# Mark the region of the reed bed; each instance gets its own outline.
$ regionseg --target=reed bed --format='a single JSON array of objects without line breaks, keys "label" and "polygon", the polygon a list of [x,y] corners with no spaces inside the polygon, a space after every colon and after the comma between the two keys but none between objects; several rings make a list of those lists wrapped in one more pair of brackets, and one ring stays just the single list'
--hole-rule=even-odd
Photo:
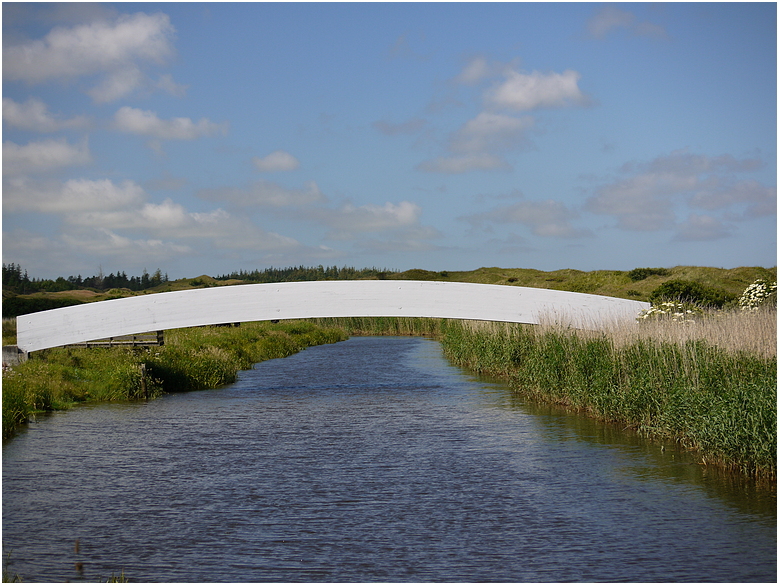
[{"label": "reed bed", "polygon": [[652,323],[614,325],[600,331],[579,331],[549,323],[538,326],[472,322],[446,322],[441,340],[446,354],[456,365],[507,379],[516,393],[536,400],[554,403],[639,431],[643,435],[674,441],[698,453],[701,461],[740,470],[747,474],[776,480],[776,310],[734,312],[719,315],[710,314],[696,323],[680,323],[665,319]]},{"label": "reed bed", "polygon": [[340,318],[316,318],[308,320],[325,329],[334,327],[342,329],[350,335],[355,336],[414,336],[439,337],[443,320],[435,318],[398,317],[344,317]]},{"label": "reed bed", "polygon": [[36,352],[29,361],[3,372],[2,401],[2,430],[4,438],[11,436],[17,427],[36,413],[64,409],[78,403],[157,398],[161,393],[214,388],[235,381],[238,371],[261,361],[290,355],[307,347],[344,340],[347,336],[342,329],[325,329],[305,321],[289,321],[275,324],[264,322],[243,324],[239,327],[202,327],[165,332],[165,346],[137,349],[63,347]]}]

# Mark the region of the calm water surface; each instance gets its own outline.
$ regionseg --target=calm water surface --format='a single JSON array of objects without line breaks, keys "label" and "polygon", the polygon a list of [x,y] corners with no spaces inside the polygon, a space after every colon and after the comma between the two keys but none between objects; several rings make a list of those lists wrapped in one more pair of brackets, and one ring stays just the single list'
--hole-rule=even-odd
[{"label": "calm water surface", "polygon": [[418,338],[365,338],[319,347],[242,372],[237,383],[223,389],[169,396],[147,403],[82,407],[43,419],[3,446],[3,552],[12,554],[10,569],[29,581],[103,581],[122,570],[131,580],[179,582],[314,581],[776,581],[776,495],[698,467],[680,454],[575,416],[522,403],[502,385],[480,380],[446,363],[437,342]]}]

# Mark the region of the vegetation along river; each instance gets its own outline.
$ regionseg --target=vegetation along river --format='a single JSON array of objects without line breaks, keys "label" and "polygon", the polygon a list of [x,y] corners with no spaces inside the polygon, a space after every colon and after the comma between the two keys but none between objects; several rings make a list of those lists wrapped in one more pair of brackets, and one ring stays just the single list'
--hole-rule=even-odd
[{"label": "vegetation along river", "polygon": [[10,559],[9,572],[29,581],[103,581],[123,571],[128,580],[205,582],[290,581],[768,581],[776,582],[776,493],[700,466],[674,450],[571,414],[523,403],[501,384],[475,378],[447,363],[437,342],[421,338],[358,337],[337,344],[314,347],[286,358],[263,362],[223,389],[165,396],[153,402],[86,406],[40,419],[3,446],[3,550]]}]

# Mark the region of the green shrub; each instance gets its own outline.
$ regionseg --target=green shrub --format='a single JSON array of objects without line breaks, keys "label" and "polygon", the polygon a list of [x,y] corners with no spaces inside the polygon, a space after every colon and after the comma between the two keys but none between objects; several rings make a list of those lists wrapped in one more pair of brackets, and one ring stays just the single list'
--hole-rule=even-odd
[{"label": "green shrub", "polygon": [[649,297],[650,302],[654,304],[665,301],[676,301],[684,303],[692,303],[700,306],[722,308],[725,304],[735,300],[736,296],[721,289],[709,287],[693,281],[681,280],[671,280],[662,284],[653,291]]},{"label": "green shrub", "polygon": [[628,277],[634,282],[646,279],[648,277],[653,275],[662,276],[666,276],[670,275],[670,271],[665,268],[636,268],[628,272]]}]

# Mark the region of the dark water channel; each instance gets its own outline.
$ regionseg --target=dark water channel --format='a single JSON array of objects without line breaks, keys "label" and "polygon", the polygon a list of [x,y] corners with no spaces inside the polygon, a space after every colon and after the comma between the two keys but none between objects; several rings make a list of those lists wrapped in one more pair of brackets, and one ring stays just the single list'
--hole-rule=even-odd
[{"label": "dark water channel", "polygon": [[390,581],[776,581],[776,495],[697,466],[678,453],[572,415],[522,404],[502,385],[478,379],[447,364],[438,343],[420,338],[364,338],[310,349],[288,358],[265,362],[240,375],[239,382],[219,390],[168,396],[148,403],[83,407],[42,419],[3,447],[3,550],[12,555],[9,569],[29,581],[103,581],[122,570],[133,581],[199,582]]}]

